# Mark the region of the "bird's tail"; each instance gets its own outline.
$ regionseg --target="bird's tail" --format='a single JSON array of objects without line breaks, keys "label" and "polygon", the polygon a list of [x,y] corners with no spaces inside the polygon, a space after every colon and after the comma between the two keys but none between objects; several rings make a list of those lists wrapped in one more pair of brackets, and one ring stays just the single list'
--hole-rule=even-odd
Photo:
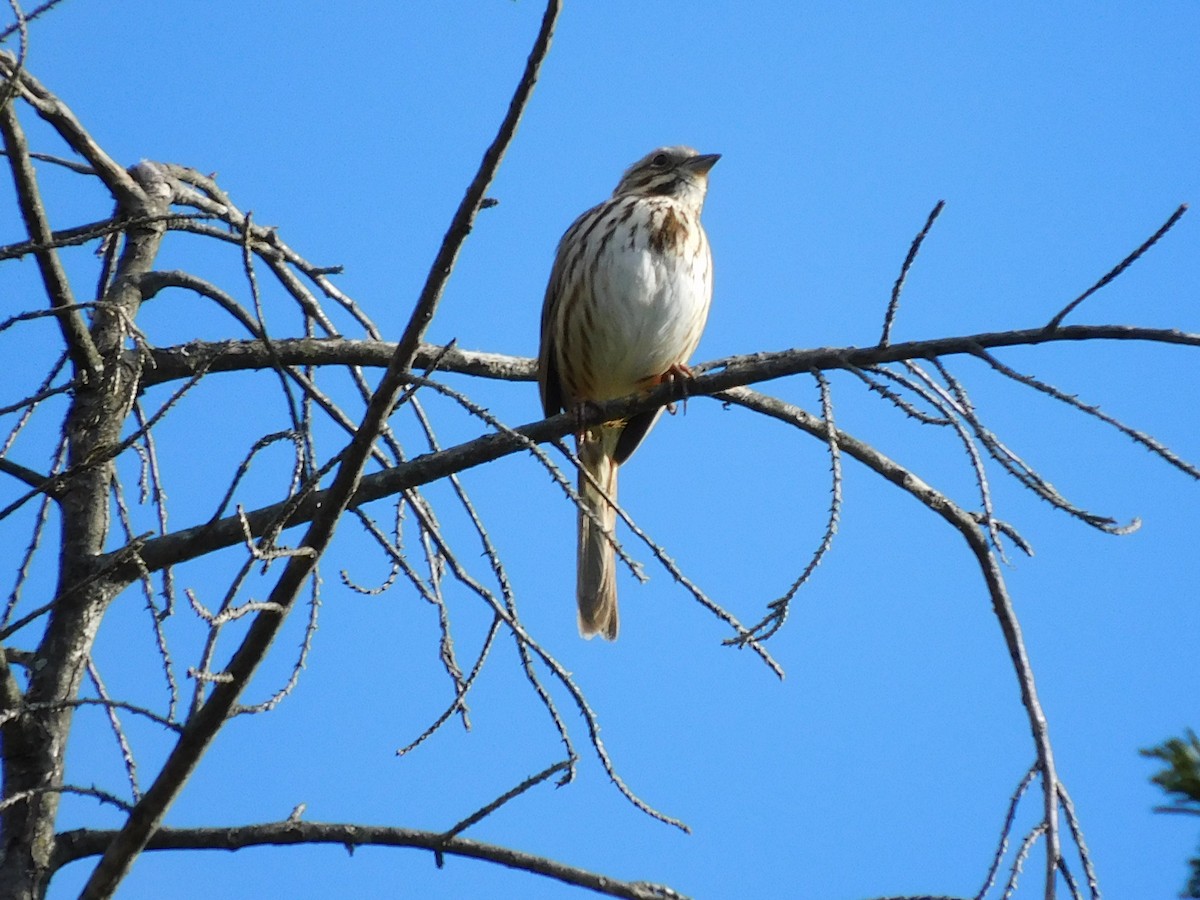
[{"label": "bird's tail", "polygon": [[[586,639],[598,634],[611,641],[618,637],[615,552],[610,537],[616,527],[617,465],[612,456],[620,429],[602,428],[589,432],[580,443],[578,453],[582,466],[579,482],[579,494],[583,503],[578,515],[577,595],[579,631]],[[594,514],[594,518],[586,513],[584,508]]]}]

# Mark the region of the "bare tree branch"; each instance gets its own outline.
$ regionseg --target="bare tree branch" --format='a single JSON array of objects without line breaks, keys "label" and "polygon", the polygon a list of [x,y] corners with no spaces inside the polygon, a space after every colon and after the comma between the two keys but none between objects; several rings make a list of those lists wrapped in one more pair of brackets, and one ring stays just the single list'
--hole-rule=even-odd
[{"label": "bare tree branch", "polygon": [[[238,850],[251,847],[332,844],[344,846],[351,854],[359,846],[383,846],[422,849],[441,854],[473,858],[544,876],[605,895],[633,900],[687,900],[683,895],[665,886],[647,882],[627,882],[523,852],[459,837],[448,838],[441,833],[401,828],[297,821],[227,828],[159,828],[147,841],[145,850]],[[120,833],[116,831],[82,829],[64,833],[57,837],[54,857],[55,869],[80,859],[101,854]]]},{"label": "bare tree branch", "polygon": [[485,818],[507,803],[556,774],[572,767],[575,760],[569,759],[555,763],[534,775],[533,775],[473,813],[458,822],[445,832],[446,837],[454,837]]},{"label": "bare tree branch", "polygon": [[[690,396],[715,395],[730,389],[808,371],[870,366],[885,362],[936,355],[975,354],[980,348],[1014,346],[1060,340],[1077,341],[1094,339],[1135,340],[1200,347],[1200,334],[1125,326],[1067,326],[1049,334],[1040,329],[952,337],[867,348],[825,348],[762,353],[730,358],[698,368],[719,369],[697,377],[685,386],[666,384],[642,396],[620,399],[589,408],[582,423],[591,424],[629,416]],[[509,433],[488,434],[462,444],[414,458],[391,469],[363,477],[350,502],[356,506],[415,487],[522,450],[528,442],[541,443],[572,434],[579,424],[575,416],[566,414],[511,429]],[[153,571],[241,541],[241,524],[234,516],[146,541],[141,554],[148,568]],[[287,526],[307,522],[327,497],[320,491],[297,505]],[[246,513],[253,535],[279,516],[282,503]],[[279,353],[287,360],[287,342],[280,342]],[[514,369],[506,363],[505,372]]]},{"label": "bare tree branch", "polygon": [[[292,556],[272,592],[269,601],[289,610],[304,581],[310,577],[318,555],[325,549],[342,514],[351,501],[372,446],[395,403],[453,266],[490,182],[515,131],[548,50],[561,4],[553,0],[547,5],[542,25],[508,112],[458,210],[436,258],[427,281],[387,371],[371,399],[357,434],[341,455],[341,463],[327,497],[327,504],[316,514],[301,546],[314,550],[314,555]],[[84,888],[83,897],[100,898],[110,896],[159,824],[165,812],[227,716],[273,640],[284,615],[259,615],[226,668],[230,681],[216,685],[205,704],[190,718],[187,728],[154,781],[108,848]]]},{"label": "bare tree branch", "polygon": [[115,163],[83,127],[70,109],[28,73],[18,69],[15,57],[7,51],[0,51],[0,75],[18,78],[22,95],[47,122],[60,134],[70,147],[87,160],[121,207],[131,209],[145,206],[145,197],[136,180],[122,167]]},{"label": "bare tree branch", "polygon": [[[722,358],[693,366],[696,372],[735,371],[716,390],[800,374],[815,369],[860,368],[933,356],[976,355],[982,349],[1102,340],[1146,342],[1200,347],[1200,334],[1177,330],[1124,325],[1080,325],[1059,327],[1052,332],[1036,328],[943,337],[869,347],[793,349]],[[273,364],[268,353],[259,341],[192,342],[178,347],[149,349],[153,367],[145,373],[145,387],[189,377],[205,366],[209,372],[222,372],[267,369]],[[396,343],[338,338],[284,338],[273,341],[280,361],[286,365],[385,367],[397,347]],[[532,381],[536,376],[534,359],[421,343],[414,358],[414,368],[426,367],[439,357],[438,370],[509,381]],[[710,383],[697,379],[697,385]]]},{"label": "bare tree branch", "polygon": [[[1040,826],[1047,842],[1047,899],[1053,900],[1053,886],[1061,855],[1058,815],[1059,785],[1046,717],[1037,694],[1032,665],[1027,652],[1019,623],[997,559],[990,546],[987,535],[975,518],[910,471],[863,442],[839,430],[835,438],[840,449],[917,499],[959,531],[976,559],[982,574],[1016,674],[1036,750],[1043,789],[1043,816]],[[725,392],[723,398],[795,425],[820,438],[827,427],[823,420],[782,401],[742,388]]]},{"label": "bare tree branch", "polygon": [[[77,371],[89,381],[94,381],[101,371],[103,364],[86,326],[77,309],[69,281],[56,253],[52,248],[34,251],[51,306],[62,311],[56,318],[62,330],[65,342]],[[51,231],[37,185],[35,172],[29,158],[25,136],[11,104],[0,107],[0,130],[9,159],[18,199],[30,238],[35,244],[46,245],[51,239]]]},{"label": "bare tree branch", "polygon": [[[273,363],[260,341],[232,341],[216,342],[195,341],[178,347],[154,348],[150,351],[154,366],[143,379],[146,387],[188,377],[189,373],[203,366],[214,373],[266,369]],[[276,338],[273,345],[281,363],[287,366],[345,366],[386,367],[396,350],[396,342],[341,338]],[[532,381],[535,376],[535,362],[529,358],[422,343],[414,356],[413,369],[425,369],[438,359],[438,370],[512,381]],[[157,284],[173,273],[153,273],[151,277]]]},{"label": "bare tree branch", "polygon": [[1082,294],[1059,311],[1046,325],[1046,329],[1051,331],[1059,327],[1063,319],[1093,294],[1113,281],[1157,243],[1182,217],[1188,208],[1188,204],[1181,204],[1161,227],[1156,232],[1120,263]]},{"label": "bare tree branch", "polygon": [[24,27],[24,24],[33,21],[63,2],[63,0],[47,0],[36,7],[21,16],[21,20],[7,27],[0,31],[0,40],[4,40],[20,29]]},{"label": "bare tree branch", "polygon": [[[50,614],[37,651],[44,664],[31,672],[20,715],[5,725],[3,825],[9,850],[0,859],[0,883],[32,894],[47,875],[46,862],[63,783],[64,747],[75,708],[72,704],[105,609],[118,590],[98,577],[91,564],[107,541],[107,512],[115,465],[105,451],[116,445],[135,394],[140,364],[136,357],[130,367],[120,354],[127,340],[136,333],[133,323],[139,297],[128,287],[152,262],[164,230],[159,225],[129,230],[118,266],[119,275],[96,311],[89,334],[103,364],[98,377],[78,386],[66,419],[67,467],[77,472],[60,501],[62,522],[57,600],[45,608]],[[171,197],[152,167],[144,164],[107,178],[133,217],[163,212]],[[38,111],[76,148],[100,168],[107,159],[65,107],[46,92]],[[30,84],[45,92],[25,74],[20,75],[28,96]],[[0,70],[11,64],[11,55],[0,53]]]},{"label": "bare tree branch", "polygon": [[913,240],[892,290],[890,301],[886,311],[879,345],[884,346],[890,343],[891,332],[899,306],[900,297],[907,279],[908,274],[918,254],[925,239],[945,207],[945,201],[940,199],[930,213],[922,229]]},{"label": "bare tree branch", "polygon": [[993,886],[1008,847],[1016,817],[1017,809],[1022,798],[1037,776],[1039,767],[1036,761],[1027,771],[1019,783],[1011,798],[1002,827],[996,851],[981,888],[975,896],[975,900],[983,900]]},{"label": "bare tree branch", "polygon": [[40,492],[44,492],[48,497],[55,498],[60,492],[57,488],[53,478],[49,478],[10,460],[0,457],[0,471],[13,477]]},{"label": "bare tree branch", "polygon": [[843,482],[840,449],[837,440],[837,429],[834,422],[832,397],[827,379],[819,371],[814,373],[820,392],[822,415],[826,430],[826,441],[830,457],[831,499],[824,533],[808,563],[783,596],[768,604],[768,612],[760,622],[750,628],[746,635],[726,639],[725,645],[743,646],[751,636],[760,641],[765,641],[775,634],[783,625],[787,617],[792,599],[813,574],[831,547],[837,531],[841,514],[843,495]]}]

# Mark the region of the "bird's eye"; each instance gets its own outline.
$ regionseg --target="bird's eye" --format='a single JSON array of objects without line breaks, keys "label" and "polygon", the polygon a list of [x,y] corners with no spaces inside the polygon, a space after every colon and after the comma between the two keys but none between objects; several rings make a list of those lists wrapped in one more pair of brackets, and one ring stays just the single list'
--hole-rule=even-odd
[{"label": "bird's eye", "polygon": [[665,167],[669,161],[669,156],[665,153],[658,153],[651,159],[651,164],[658,167]]}]

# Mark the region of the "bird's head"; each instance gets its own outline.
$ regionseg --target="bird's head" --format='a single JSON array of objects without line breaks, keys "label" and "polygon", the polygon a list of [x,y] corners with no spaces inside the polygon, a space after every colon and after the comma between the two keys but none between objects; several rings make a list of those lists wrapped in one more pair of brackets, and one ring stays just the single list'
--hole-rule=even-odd
[{"label": "bird's head", "polygon": [[720,159],[720,154],[700,154],[692,148],[683,146],[657,148],[632,165],[624,174],[613,195],[665,196],[688,202],[693,202],[698,207],[702,204],[707,187],[709,169]]}]

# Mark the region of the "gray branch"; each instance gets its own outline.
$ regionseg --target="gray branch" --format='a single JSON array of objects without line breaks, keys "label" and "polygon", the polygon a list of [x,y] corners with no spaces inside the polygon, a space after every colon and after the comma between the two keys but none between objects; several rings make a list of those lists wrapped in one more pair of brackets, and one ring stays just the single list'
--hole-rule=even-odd
[{"label": "gray branch", "polygon": [[[359,846],[380,846],[429,850],[437,856],[451,855],[481,860],[540,875],[609,896],[639,900],[688,900],[684,896],[668,887],[652,883],[624,881],[521,851],[459,837],[447,837],[441,833],[406,828],[298,821],[224,828],[159,828],[146,844],[145,850],[218,850],[235,851],[251,847],[332,844],[344,846],[350,854]],[[117,835],[116,831],[83,829],[60,834],[56,839],[53,864],[56,869],[73,861],[101,854]]]}]

